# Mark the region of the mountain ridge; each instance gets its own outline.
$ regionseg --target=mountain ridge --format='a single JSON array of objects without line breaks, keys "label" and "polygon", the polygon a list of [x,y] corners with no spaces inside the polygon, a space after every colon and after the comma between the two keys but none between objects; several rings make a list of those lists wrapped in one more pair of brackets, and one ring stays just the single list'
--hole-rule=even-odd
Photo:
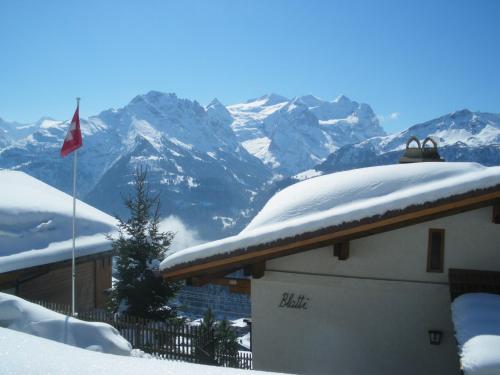
[{"label": "mountain ridge", "polygon": [[[466,110],[461,110],[418,124],[398,133],[387,135],[369,104],[355,102],[342,94],[330,102],[309,94],[290,99],[277,94],[269,94],[225,107],[216,97],[204,107],[195,100],[180,98],[174,93],[150,92],[136,96],[122,108],[102,110],[99,114],[80,119],[85,145],[79,152],[78,194],[80,198],[111,214],[126,215],[120,196],[130,194],[132,174],[139,165],[148,166],[153,193],[160,193],[164,206],[162,216],[176,215],[189,226],[199,231],[201,239],[214,239],[236,233],[244,227],[274,191],[298,180],[343,169],[397,162],[409,135],[415,135],[422,139],[429,135],[436,137],[442,154],[447,160],[479,161],[487,165],[499,164],[500,115]],[[58,154],[70,122],[42,118],[32,123],[24,124],[0,120],[0,168],[21,170],[66,192],[71,192],[71,164]]]}]

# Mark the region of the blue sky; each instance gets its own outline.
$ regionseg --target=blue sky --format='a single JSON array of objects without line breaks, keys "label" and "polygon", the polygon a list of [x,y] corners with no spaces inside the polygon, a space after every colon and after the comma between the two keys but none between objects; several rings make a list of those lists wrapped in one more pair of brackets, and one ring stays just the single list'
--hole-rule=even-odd
[{"label": "blue sky", "polygon": [[271,92],[289,96],[312,94],[329,100],[342,93],[355,100],[369,103],[383,119],[383,125],[389,133],[461,108],[500,113],[500,1],[312,1],[239,1],[235,0],[221,1],[29,1],[0,1],[0,117],[11,121],[30,122],[44,115],[64,120],[72,116],[75,96],[82,96],[81,115],[90,116],[110,107],[121,107],[136,95],[153,89],[177,94],[207,104],[215,95],[226,105]]}]

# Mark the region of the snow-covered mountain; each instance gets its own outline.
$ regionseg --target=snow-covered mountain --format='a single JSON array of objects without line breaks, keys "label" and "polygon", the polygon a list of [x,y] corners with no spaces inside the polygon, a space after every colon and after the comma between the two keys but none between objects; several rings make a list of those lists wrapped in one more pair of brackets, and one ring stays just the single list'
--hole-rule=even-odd
[{"label": "snow-covered mountain", "polygon": [[415,136],[421,140],[429,136],[437,142],[440,154],[447,161],[474,161],[488,166],[500,165],[500,114],[473,112],[463,109],[420,124],[415,125],[404,131],[383,137],[374,137],[358,143],[347,145],[333,152],[324,162],[312,169],[296,175],[293,180],[308,178],[321,174],[350,169],[369,166],[397,163],[403,153],[406,143],[410,136]]},{"label": "snow-covered mountain", "polygon": [[[222,104],[215,100],[205,109],[195,101],[180,99],[174,94],[165,94],[153,91],[136,97],[125,107],[115,110],[108,110],[81,122],[85,145],[79,152],[79,196],[89,203],[111,213],[125,214],[121,197],[131,191],[131,175],[137,165],[148,165],[152,190],[161,194],[164,215],[178,215],[187,225],[198,229],[202,238],[214,238],[227,231],[235,231],[246,223],[254,198],[271,178],[271,174],[259,159],[252,156],[240,145],[231,128],[232,118]],[[59,157],[59,150],[68,127],[67,122],[44,119],[31,126],[31,135],[9,136],[6,144],[0,151],[0,167],[24,171],[64,191],[71,192],[71,163]],[[5,127],[9,132],[17,127]]]},{"label": "snow-covered mountain", "polygon": [[318,164],[329,154],[333,151],[344,145],[361,141],[371,137],[385,135],[384,131],[380,125],[376,116],[369,105],[352,101],[345,96],[341,96],[332,101],[325,101],[311,95],[297,97],[291,100],[276,94],[270,94],[239,104],[231,105],[227,107],[234,120],[231,126],[242,144],[249,152],[260,159],[276,173],[286,177]]},{"label": "snow-covered mountain", "polygon": [[198,229],[202,238],[218,236],[225,230],[231,232],[238,229],[246,222],[245,217],[249,215],[253,199],[265,186],[271,175],[262,163],[241,147],[231,129],[227,111],[216,99],[205,109],[196,102],[178,98],[173,94],[150,93],[133,98],[130,104],[121,109],[106,111],[97,116],[99,120],[120,131],[126,146],[116,160],[86,197],[87,202],[98,207],[119,211],[122,204],[112,199],[117,190],[126,194],[130,189],[131,174],[136,166],[147,164],[150,170],[149,180],[153,190],[161,193],[164,214],[179,216],[187,225]]},{"label": "snow-covered mountain", "polygon": [[[215,99],[204,107],[195,101],[179,98],[175,95],[152,91],[144,95],[138,95],[122,108],[106,110],[81,122],[85,146],[78,151],[78,190],[80,198],[108,213],[125,214],[121,197],[131,191],[131,175],[138,165],[148,165],[152,190],[161,194],[164,216],[177,215],[203,239],[212,239],[236,233],[246,225],[274,191],[297,180],[328,172],[365,166],[397,162],[408,136],[415,135],[421,139],[431,134],[438,142],[441,154],[448,160],[478,161],[486,165],[500,164],[500,115],[463,110],[414,126],[403,132],[386,136],[370,106],[352,101],[343,95],[332,101],[325,101],[311,95],[290,99],[274,94],[267,95],[239,104],[225,106]],[[72,162],[61,158],[59,152],[69,123],[42,117],[38,122],[23,124],[0,120],[0,167],[23,171],[70,194],[72,189]]]}]

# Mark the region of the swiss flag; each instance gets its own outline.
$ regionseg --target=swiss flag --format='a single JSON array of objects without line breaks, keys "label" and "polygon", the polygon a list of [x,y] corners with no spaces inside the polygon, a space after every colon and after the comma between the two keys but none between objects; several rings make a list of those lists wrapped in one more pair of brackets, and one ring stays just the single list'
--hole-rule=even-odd
[{"label": "swiss flag", "polygon": [[82,146],[82,137],[80,129],[79,110],[79,106],[78,104],[72,120],[70,127],[66,136],[60,152],[62,157],[64,157],[76,150]]}]

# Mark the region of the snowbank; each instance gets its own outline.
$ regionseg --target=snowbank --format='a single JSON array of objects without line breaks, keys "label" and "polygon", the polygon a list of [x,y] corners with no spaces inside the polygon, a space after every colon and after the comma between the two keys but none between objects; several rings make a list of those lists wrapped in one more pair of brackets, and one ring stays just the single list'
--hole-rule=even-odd
[{"label": "snowbank", "polygon": [[456,337],[460,350],[461,364],[465,375],[495,375],[500,374],[500,296],[486,293],[473,293],[460,296],[452,303],[452,317],[456,333]]},{"label": "snowbank", "polygon": [[189,248],[170,255],[161,264],[162,270],[184,263],[257,245],[337,225],[383,214],[389,211],[405,209],[410,206],[436,201],[440,199],[481,189],[500,185],[500,167],[485,167],[476,163],[425,163],[389,165],[358,169],[330,174],[303,181],[290,186],[274,195],[267,203],[261,211],[241,233],[235,236]]},{"label": "snowbank", "polygon": [[[6,170],[0,170],[0,241],[0,273],[70,259],[72,246],[72,197],[22,172]],[[76,242],[76,256],[84,256],[110,250],[110,243],[106,238],[106,234],[116,230],[116,219],[80,201],[77,201]]]},{"label": "snowbank", "polygon": [[57,375],[107,375],[114,374],[127,375],[148,374],[177,375],[213,375],[272,374],[268,372],[252,371],[199,365],[175,361],[147,359],[130,357],[122,357],[89,351],[7,329],[0,328],[0,353],[1,373],[12,375],[44,375],[48,374]]},{"label": "snowbank", "polygon": [[129,342],[122,337],[116,329],[109,325],[104,323],[87,322],[60,314],[32,303],[26,301],[18,297],[3,293],[0,293],[0,326],[33,335],[60,342],[69,345],[101,352],[120,355],[130,355],[132,347]]}]

